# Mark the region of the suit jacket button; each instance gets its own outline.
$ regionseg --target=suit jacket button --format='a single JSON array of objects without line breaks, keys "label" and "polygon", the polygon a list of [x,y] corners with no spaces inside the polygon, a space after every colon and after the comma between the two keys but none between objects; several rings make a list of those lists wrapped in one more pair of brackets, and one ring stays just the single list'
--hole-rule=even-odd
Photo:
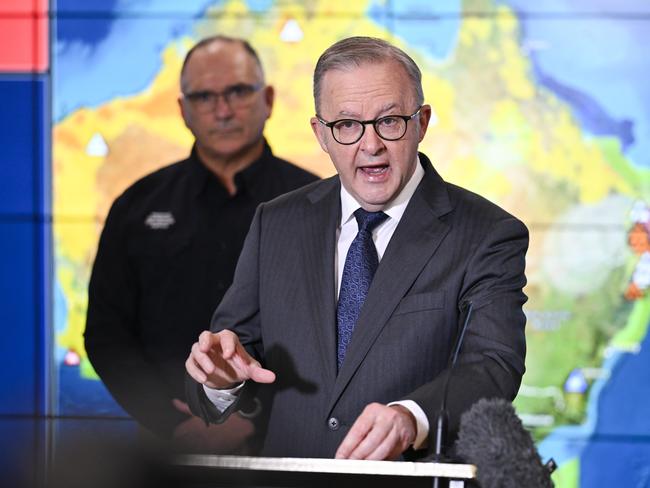
[{"label": "suit jacket button", "polygon": [[339,420],[335,417],[332,417],[328,419],[328,428],[333,431],[339,430],[340,424]]}]

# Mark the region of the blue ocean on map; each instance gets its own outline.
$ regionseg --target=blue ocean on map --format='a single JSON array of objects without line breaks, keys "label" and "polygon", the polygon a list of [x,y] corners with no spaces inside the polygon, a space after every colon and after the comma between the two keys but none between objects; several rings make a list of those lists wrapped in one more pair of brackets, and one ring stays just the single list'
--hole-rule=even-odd
[{"label": "blue ocean on map", "polygon": [[[650,70],[645,44],[650,23],[647,17],[637,16],[633,22],[634,12],[642,12],[648,7],[645,0],[624,1],[618,4],[605,1],[576,1],[550,0],[535,8],[539,13],[520,16],[519,20],[523,30],[522,45],[532,47],[531,55],[539,84],[548,88],[570,105],[586,131],[597,136],[610,135],[619,139],[624,153],[635,165],[650,168],[650,113],[647,109],[650,98],[650,85],[647,81]],[[613,5],[620,12],[629,12],[630,20],[623,25],[610,20],[604,12]],[[531,10],[530,2],[523,0],[508,0],[503,2],[516,10]],[[544,11],[556,13],[552,16],[544,15]]]},{"label": "blue ocean on map", "polygon": [[[53,71],[53,118],[55,123],[81,107],[95,107],[114,98],[128,96],[144,90],[152,81],[161,67],[161,49],[173,40],[191,34],[196,18],[201,16],[207,7],[220,3],[208,0],[185,0],[173,11],[156,16],[142,15],[142,9],[151,8],[151,1],[125,2],[125,7],[121,7],[123,2],[99,2],[93,6],[104,10],[94,11],[84,1],[82,11],[88,12],[88,17],[65,16],[65,7],[74,7],[75,2],[64,2],[59,7],[61,11],[56,21],[56,39],[54,45],[54,58],[56,65]],[[160,11],[160,2],[156,2],[156,13]]]},{"label": "blue ocean on map", "polygon": [[419,49],[428,56],[441,61],[447,58],[454,50],[462,18],[461,13],[462,5],[460,0],[447,0],[436,2],[428,2],[420,0],[405,0],[393,4],[388,12],[385,2],[373,2],[369,8],[368,16],[381,26],[388,29],[408,44],[412,48]]},{"label": "blue ocean on map", "polygon": [[[579,458],[581,466],[581,486],[589,487],[606,486],[647,486],[650,481],[650,471],[647,466],[647,461],[650,457],[650,445],[647,441],[650,436],[650,418],[647,414],[648,410],[647,400],[650,396],[650,384],[646,379],[650,366],[650,337],[646,336],[637,353],[616,352],[606,360],[603,369],[610,372],[609,378],[600,381],[592,388],[586,423],[582,425],[559,427],[539,445],[539,451],[543,460],[553,457],[559,465],[574,458]],[[645,476],[645,483],[639,484],[639,475]],[[629,442],[636,437],[639,442]],[[634,465],[639,469],[629,469]]]}]

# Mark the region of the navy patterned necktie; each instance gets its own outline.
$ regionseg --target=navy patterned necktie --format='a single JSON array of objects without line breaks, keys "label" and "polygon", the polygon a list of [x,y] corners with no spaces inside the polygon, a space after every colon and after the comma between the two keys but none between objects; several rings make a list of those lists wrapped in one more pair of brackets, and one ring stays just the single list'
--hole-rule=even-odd
[{"label": "navy patterned necktie", "polygon": [[362,306],[365,300],[378,265],[378,255],[372,237],[372,231],[388,217],[384,212],[368,212],[359,207],[354,213],[358,224],[359,230],[348,251],[342,275],[337,310],[337,354],[338,368],[340,369]]}]

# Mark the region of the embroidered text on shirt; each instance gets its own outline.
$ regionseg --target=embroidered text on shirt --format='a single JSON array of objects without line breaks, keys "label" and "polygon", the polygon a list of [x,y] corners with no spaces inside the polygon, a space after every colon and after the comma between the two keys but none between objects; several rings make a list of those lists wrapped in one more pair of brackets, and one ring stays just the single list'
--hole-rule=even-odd
[{"label": "embroidered text on shirt", "polygon": [[145,225],[155,230],[162,229],[167,229],[176,222],[171,212],[153,212],[148,215],[145,221]]}]

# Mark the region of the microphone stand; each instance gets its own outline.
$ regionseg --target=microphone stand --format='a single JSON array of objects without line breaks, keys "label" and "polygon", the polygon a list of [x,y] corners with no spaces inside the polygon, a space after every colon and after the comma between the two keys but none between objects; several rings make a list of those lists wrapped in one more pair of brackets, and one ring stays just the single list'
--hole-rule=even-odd
[{"label": "microphone stand", "polygon": [[[452,354],[448,363],[448,372],[445,381],[441,403],[441,407],[436,419],[436,431],[434,451],[432,455],[425,459],[426,461],[441,462],[448,462],[452,460],[445,456],[444,452],[447,446],[448,423],[449,415],[446,407],[449,383],[454,368],[457,362],[459,353],[463,343],[465,335],[471,316],[473,308],[473,304],[470,300],[465,308],[466,312],[461,328],[457,336]],[[440,477],[433,477],[433,488],[440,488]]]}]

